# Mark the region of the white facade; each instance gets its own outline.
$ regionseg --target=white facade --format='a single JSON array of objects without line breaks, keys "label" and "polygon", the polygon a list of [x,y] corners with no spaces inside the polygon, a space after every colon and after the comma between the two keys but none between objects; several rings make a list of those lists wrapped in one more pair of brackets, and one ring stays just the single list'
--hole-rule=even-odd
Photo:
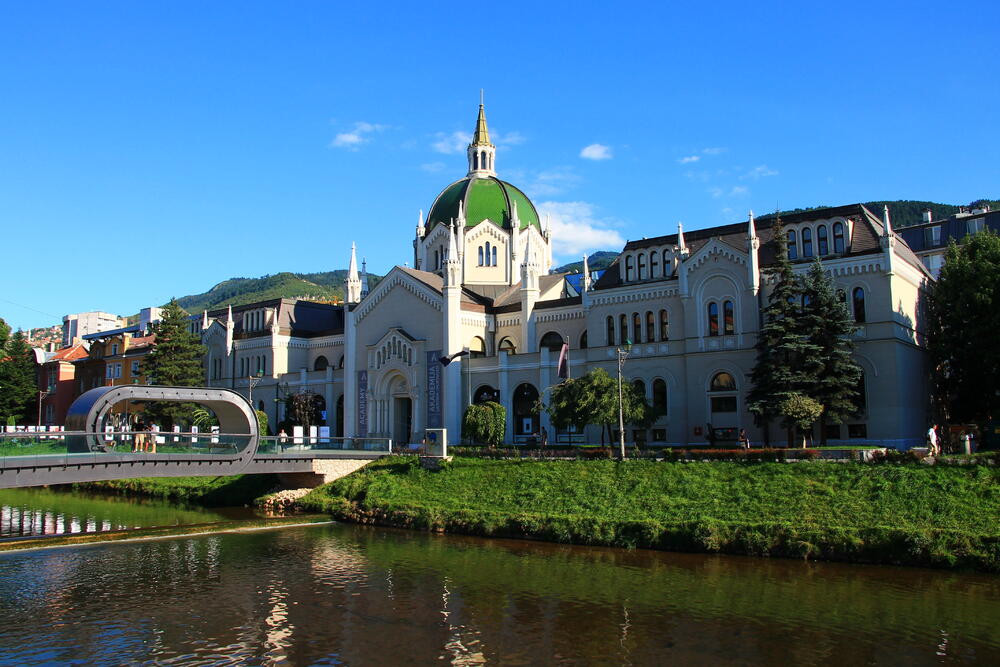
[{"label": "white facade", "polygon": [[[675,446],[704,443],[708,426],[746,428],[755,443],[764,437],[745,408],[762,308],[770,289],[765,273],[775,254],[769,218],[630,242],[615,263],[580,295],[560,276],[550,275],[552,232],[538,219],[524,226],[518,190],[495,179],[495,151],[486,134],[483,110],[471,147],[468,179],[448,187],[466,188],[453,217],[438,219],[444,191],[426,219],[421,213],[413,243],[415,268],[396,266],[369,291],[362,289],[353,247],[344,307],[278,300],[204,317],[197,324],[209,349],[206,365],[209,383],[247,391],[254,371],[264,372],[252,397],[276,425],[284,416],[278,399],[289,392],[310,390],[323,397],[331,430],[342,435],[389,437],[398,443],[420,441],[424,428],[445,426],[451,442],[458,442],[461,416],[469,402],[493,397],[508,409],[507,442],[529,442],[545,427],[551,441],[602,441],[601,428],[591,426],[585,434],[557,433],[546,417],[529,409],[559,382],[556,366],[562,341],[568,344],[570,372],[574,378],[597,366],[616,373],[616,349],[626,338],[634,343],[624,370],[628,380],[641,383],[649,401],[665,412],[651,428],[640,431],[627,426],[627,440]],[[797,254],[796,270],[805,272],[818,254],[859,321],[855,358],[864,371],[864,407],[855,420],[830,428],[829,440],[906,447],[922,442],[927,410],[926,364],[922,338],[923,300],[930,275],[906,244],[892,231],[887,213],[880,219],[859,204],[799,213],[782,219]],[[495,219],[472,220],[467,215],[484,207],[467,193],[489,186],[513,204]],[[316,321],[306,329],[289,311],[313,308]],[[771,443],[783,445],[784,431],[772,428]],[[440,358],[471,350],[443,366]]]}]

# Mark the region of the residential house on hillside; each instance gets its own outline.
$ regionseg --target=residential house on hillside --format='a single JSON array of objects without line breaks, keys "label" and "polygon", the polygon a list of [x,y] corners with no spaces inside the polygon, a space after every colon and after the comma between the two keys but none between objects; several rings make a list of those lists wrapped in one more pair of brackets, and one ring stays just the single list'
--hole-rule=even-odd
[{"label": "residential house on hillside", "polygon": [[933,220],[930,210],[924,212],[924,221],[920,224],[900,229],[899,234],[922,261],[931,273],[937,278],[944,263],[948,245],[953,240],[960,244],[965,237],[987,229],[1000,233],[1000,211],[991,211],[987,205],[982,208],[961,211],[943,219]]}]

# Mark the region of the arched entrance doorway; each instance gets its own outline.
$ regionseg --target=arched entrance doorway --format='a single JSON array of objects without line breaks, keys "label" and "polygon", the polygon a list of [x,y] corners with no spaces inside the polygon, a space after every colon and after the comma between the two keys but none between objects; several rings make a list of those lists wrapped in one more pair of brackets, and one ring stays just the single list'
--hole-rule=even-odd
[{"label": "arched entrance doorway", "polygon": [[531,436],[539,432],[539,416],[535,409],[539,396],[537,389],[528,383],[523,383],[516,387],[513,394],[512,406],[513,410],[514,432],[516,436]]},{"label": "arched entrance doorway", "polygon": [[391,381],[389,392],[389,397],[392,415],[390,436],[394,442],[401,445],[410,443],[412,438],[413,416],[413,403],[406,380],[402,376]]}]

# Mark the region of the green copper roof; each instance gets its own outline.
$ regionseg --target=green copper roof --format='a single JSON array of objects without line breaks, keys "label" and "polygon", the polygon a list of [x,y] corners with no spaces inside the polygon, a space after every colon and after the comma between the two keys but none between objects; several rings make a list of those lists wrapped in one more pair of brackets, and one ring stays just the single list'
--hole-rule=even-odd
[{"label": "green copper roof", "polygon": [[481,102],[479,109],[476,128],[471,143],[475,146],[491,146],[490,142],[488,132],[484,108],[484,106]]},{"label": "green copper roof", "polygon": [[451,220],[459,217],[459,201],[463,202],[466,218],[466,227],[474,227],[486,219],[504,228],[510,228],[512,217],[513,205],[515,201],[522,230],[532,225],[540,229],[539,217],[534,206],[525,194],[513,185],[492,177],[486,178],[464,178],[446,187],[437,198],[431,208],[427,218],[428,229],[439,223],[450,224]]}]

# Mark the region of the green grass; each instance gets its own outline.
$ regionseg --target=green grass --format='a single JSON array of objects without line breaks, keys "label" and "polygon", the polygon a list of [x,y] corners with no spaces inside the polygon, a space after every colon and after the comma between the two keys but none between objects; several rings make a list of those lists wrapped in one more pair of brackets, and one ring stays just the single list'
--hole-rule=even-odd
[{"label": "green grass", "polygon": [[72,485],[76,488],[160,498],[213,507],[251,505],[258,498],[268,493],[278,485],[277,475],[268,474],[248,475],[200,477],[141,478],[101,481]]},{"label": "green grass", "polygon": [[585,544],[825,558],[846,560],[968,567],[1000,571],[1000,471],[994,468],[804,463],[797,464],[669,463],[646,461],[553,461],[456,459],[442,472],[420,470],[414,457],[394,457],[373,463],[361,471],[313,491],[302,502],[307,509],[326,511],[346,519],[486,535],[520,536]]}]

